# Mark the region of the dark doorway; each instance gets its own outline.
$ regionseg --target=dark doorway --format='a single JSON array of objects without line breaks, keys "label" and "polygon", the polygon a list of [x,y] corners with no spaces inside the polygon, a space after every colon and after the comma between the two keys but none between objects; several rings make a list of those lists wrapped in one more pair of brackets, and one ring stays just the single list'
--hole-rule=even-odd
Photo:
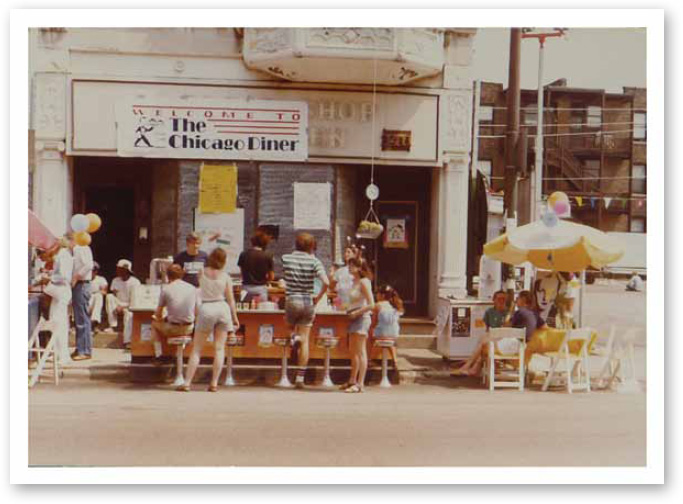
[{"label": "dark doorway", "polygon": [[[379,198],[374,204],[375,210],[384,228],[383,235],[374,240],[362,240],[367,250],[375,271],[375,285],[388,284],[396,289],[404,301],[407,316],[426,316],[428,309],[429,281],[429,215],[431,191],[431,169],[425,168],[392,167],[383,166],[375,168],[374,180],[380,191]],[[358,199],[358,221],[367,213],[369,203],[364,194],[365,188],[370,183],[369,170],[361,170]]]},{"label": "dark doorway", "polygon": [[84,157],[75,157],[74,162],[74,213],[97,213],[102,221],[102,228],[92,235],[92,247],[94,258],[101,266],[101,273],[109,282],[114,277],[117,260],[124,258],[132,261],[134,273],[143,283],[148,276],[151,257],[151,209],[153,181],[152,176],[155,166],[155,161],[132,158]]},{"label": "dark doorway", "polygon": [[97,239],[93,241],[91,246],[95,260],[100,264],[101,270],[100,274],[110,281],[115,275],[115,267],[118,260],[124,258],[133,261],[134,255],[135,231],[135,194],[132,188],[104,187],[102,188],[91,188],[85,191],[85,205],[90,211],[102,216],[107,216],[97,234]]}]

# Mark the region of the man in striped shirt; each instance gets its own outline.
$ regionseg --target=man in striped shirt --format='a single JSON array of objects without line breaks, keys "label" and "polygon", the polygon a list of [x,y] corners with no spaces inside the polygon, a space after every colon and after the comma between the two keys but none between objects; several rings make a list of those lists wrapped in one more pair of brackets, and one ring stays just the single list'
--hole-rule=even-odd
[{"label": "man in striped shirt", "polygon": [[[313,255],[316,248],[315,238],[307,233],[302,233],[297,236],[295,244],[295,252],[282,256],[286,287],[286,297],[285,312],[286,320],[293,332],[293,354],[298,352],[298,361],[299,369],[296,376],[295,385],[299,388],[303,388],[305,371],[309,358],[309,335],[315,315],[315,306],[326,292],[329,285],[329,281],[322,263]],[[314,282],[317,276],[324,285],[318,295],[314,297]]]}]

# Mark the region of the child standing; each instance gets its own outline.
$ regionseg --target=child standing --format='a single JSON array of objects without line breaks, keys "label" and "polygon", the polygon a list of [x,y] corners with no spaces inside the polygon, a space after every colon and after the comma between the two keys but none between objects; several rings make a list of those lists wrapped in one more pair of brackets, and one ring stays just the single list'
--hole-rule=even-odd
[{"label": "child standing", "polygon": [[[387,337],[398,338],[400,331],[399,319],[404,313],[404,308],[402,300],[396,290],[388,285],[381,286],[377,294],[377,302],[374,309],[374,320],[375,324],[374,333],[374,337],[389,338]],[[392,358],[395,370],[397,368],[397,363],[396,346],[390,348]]]}]

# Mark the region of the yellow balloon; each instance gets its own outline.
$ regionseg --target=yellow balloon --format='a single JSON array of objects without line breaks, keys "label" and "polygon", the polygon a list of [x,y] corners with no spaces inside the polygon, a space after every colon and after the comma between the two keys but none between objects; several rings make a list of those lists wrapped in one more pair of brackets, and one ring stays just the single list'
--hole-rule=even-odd
[{"label": "yellow balloon", "polygon": [[90,245],[90,244],[92,240],[91,236],[88,232],[84,231],[83,232],[79,232],[74,234],[74,241],[77,245],[84,246]]},{"label": "yellow balloon", "polygon": [[87,229],[88,234],[89,233],[93,233],[100,229],[102,223],[101,219],[98,215],[93,213],[90,213],[85,216],[87,217],[89,221],[89,225]]},{"label": "yellow balloon", "polygon": [[568,203],[569,203],[569,198],[566,193],[560,191],[556,191],[549,196],[548,201],[548,207],[552,209],[554,208],[555,204],[559,201],[564,201]]}]

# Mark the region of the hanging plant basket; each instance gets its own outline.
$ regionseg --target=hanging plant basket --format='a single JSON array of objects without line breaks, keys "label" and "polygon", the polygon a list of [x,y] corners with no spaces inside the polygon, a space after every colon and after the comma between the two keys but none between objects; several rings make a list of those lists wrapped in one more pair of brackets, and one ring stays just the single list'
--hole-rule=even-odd
[{"label": "hanging plant basket", "polygon": [[365,219],[360,222],[356,232],[356,237],[364,239],[376,239],[384,232],[384,228],[380,223],[379,219],[371,206],[365,217]]}]

